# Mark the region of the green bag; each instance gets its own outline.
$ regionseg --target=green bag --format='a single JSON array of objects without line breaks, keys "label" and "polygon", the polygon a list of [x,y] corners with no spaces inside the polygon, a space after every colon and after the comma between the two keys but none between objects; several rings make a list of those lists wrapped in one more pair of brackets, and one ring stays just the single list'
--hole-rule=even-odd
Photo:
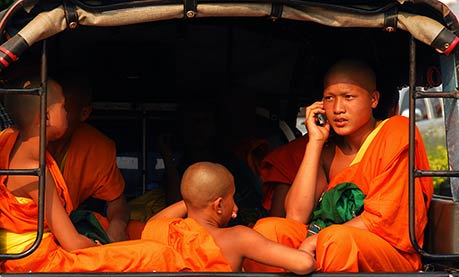
[{"label": "green bag", "polygon": [[330,225],[344,223],[357,216],[363,211],[363,205],[365,196],[361,190],[354,183],[348,182],[337,184],[333,189],[332,189],[324,193],[318,205],[314,211],[308,229],[308,235],[316,234],[322,229]]},{"label": "green bag", "polygon": [[95,241],[98,240],[100,243],[105,244],[110,243],[111,241],[107,234],[97,219],[94,215],[92,211],[88,210],[76,210],[71,212],[70,217],[73,224],[79,233]]}]

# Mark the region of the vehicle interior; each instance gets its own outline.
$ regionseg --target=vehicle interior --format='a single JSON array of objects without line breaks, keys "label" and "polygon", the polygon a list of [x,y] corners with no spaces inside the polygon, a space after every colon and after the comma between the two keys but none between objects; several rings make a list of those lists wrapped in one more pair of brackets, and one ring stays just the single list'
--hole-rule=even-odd
[{"label": "vehicle interior", "polygon": [[[340,58],[358,58],[367,61],[377,72],[378,87],[383,96],[381,101],[389,103],[400,88],[410,85],[427,88],[436,87],[442,82],[441,65],[442,54],[432,46],[413,38],[411,34],[401,28],[390,29],[371,26],[340,26],[321,24],[306,20],[295,20],[272,14],[257,16],[241,13],[237,15],[170,18],[148,22],[112,26],[79,24],[32,44],[21,54],[19,59],[0,72],[0,78],[5,81],[24,70],[42,67],[44,52],[49,77],[63,70],[72,70],[89,76],[93,90],[93,111],[88,121],[116,142],[118,163],[126,182],[125,195],[131,203],[132,216],[144,220],[166,205],[164,169],[159,143],[166,138],[178,160],[192,134],[202,139],[209,132],[202,117],[193,119],[191,111],[202,110],[210,112],[214,131],[209,143],[221,154],[234,153],[250,139],[267,141],[264,154],[300,136],[301,132],[296,127],[299,109],[321,99],[323,74],[330,65]],[[444,24],[450,24],[437,9],[431,6],[408,1],[402,5],[393,1],[385,1],[367,6],[363,1],[349,1],[348,6],[339,4],[335,1],[316,1],[318,7],[330,7],[340,11],[351,11],[363,17],[373,14],[389,14],[395,6],[399,11],[409,12],[435,19]],[[13,37],[40,12],[53,9],[60,1],[40,2],[29,11],[18,9],[3,28],[9,37]],[[90,13],[96,14],[127,7],[131,4],[148,5],[148,1],[67,1]],[[155,192],[154,204],[145,205],[141,197],[149,193]],[[246,184],[259,194],[261,181],[256,179]],[[306,2],[290,2],[292,7],[308,6]],[[446,268],[459,268],[455,260],[447,263]],[[103,211],[99,203],[95,201],[89,204]],[[413,58],[410,51],[414,40],[416,50]],[[458,50],[448,55],[457,56]],[[272,1],[281,4],[288,1]],[[457,245],[452,254],[457,254]]]}]

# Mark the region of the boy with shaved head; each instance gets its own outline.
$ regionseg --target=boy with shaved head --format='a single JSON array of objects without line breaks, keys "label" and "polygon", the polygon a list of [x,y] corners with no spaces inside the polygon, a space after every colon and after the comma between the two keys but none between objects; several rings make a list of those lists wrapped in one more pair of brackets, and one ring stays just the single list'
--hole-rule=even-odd
[{"label": "boy with shaved head", "polygon": [[[368,64],[355,60],[341,60],[330,68],[324,79],[323,100],[314,103],[306,108],[306,123],[309,139],[304,147],[303,158],[293,183],[288,192],[285,201],[286,218],[265,218],[256,223],[254,229],[271,239],[293,247],[301,247],[315,253],[318,271],[329,272],[407,272],[420,270],[422,266],[421,258],[411,244],[408,226],[408,161],[409,137],[408,118],[395,116],[385,120],[374,118],[373,111],[379,104],[380,94],[377,89],[375,74]],[[427,213],[433,192],[432,178],[417,178],[415,182],[416,192],[414,196],[416,204],[415,219],[416,224],[415,237],[421,246],[423,243],[424,231],[427,221]],[[338,193],[345,186],[353,186],[352,195],[364,196],[359,209],[350,211],[351,216],[343,220],[335,220],[336,216],[325,224],[318,225],[321,214],[345,215],[344,208],[354,206],[353,198],[343,193],[339,199],[347,202],[320,201]],[[418,169],[428,169],[429,165],[421,135],[416,128],[415,137],[415,164]],[[244,265],[247,271],[283,271],[247,260]],[[322,125],[317,124],[317,114],[325,114],[328,120]],[[331,129],[336,135],[331,138]],[[332,203],[327,206],[321,203]]]},{"label": "boy with shaved head", "polygon": [[49,151],[58,164],[66,182],[71,200],[75,209],[81,208],[82,203],[91,198],[103,201],[105,209],[104,216],[100,213],[92,212],[104,228],[111,241],[122,241],[128,239],[139,239],[144,223],[130,221],[130,211],[124,195],[125,181],[116,162],[116,146],[113,140],[86,122],[92,113],[92,89],[90,80],[87,75],[67,69],[57,77],[62,86],[64,95],[66,99],[66,104],[68,127],[66,133],[60,138],[49,143]]},{"label": "boy with shaved head", "polygon": [[[129,271],[179,271],[184,269],[181,257],[170,247],[154,242],[136,240],[103,245],[78,233],[68,216],[73,207],[63,178],[56,163],[50,154],[46,153],[45,198],[44,212],[45,222],[44,231],[38,248],[25,258],[3,261],[0,265],[0,272],[79,272],[108,271],[112,272]],[[38,175],[0,175],[0,253],[17,254],[29,250],[37,235],[39,194],[38,189]],[[7,95],[5,105],[15,124],[0,133],[0,169],[39,169],[40,97],[20,93]],[[60,84],[50,79],[47,83],[46,134],[46,143],[62,136],[67,128],[65,101]],[[14,88],[44,87],[39,80],[32,78],[24,78],[14,83]]]},{"label": "boy with shaved head", "polygon": [[[181,183],[181,193],[184,200],[166,208],[148,221],[142,235],[142,239],[147,239],[169,244],[181,253],[187,266],[194,271],[241,271],[243,258],[249,258],[262,263],[284,268],[289,271],[301,274],[307,274],[315,269],[315,262],[313,256],[307,252],[289,247],[270,241],[251,229],[245,226],[226,227],[230,219],[236,217],[238,208],[233,199],[235,191],[234,179],[231,173],[222,165],[208,162],[199,162],[192,165],[185,171]],[[187,219],[178,218],[187,214]]]},{"label": "boy with shaved head", "polygon": [[[308,140],[308,133],[292,141],[275,149],[266,155],[261,162],[259,171],[262,182],[263,198],[263,207],[268,211],[271,216],[285,217],[285,209],[284,205],[286,196],[298,170],[304,155],[304,151]],[[396,85],[392,82],[387,82],[383,83],[379,82],[377,87],[380,94],[377,107],[373,111],[373,116],[378,120],[383,120],[395,115],[399,115],[399,91]]]}]

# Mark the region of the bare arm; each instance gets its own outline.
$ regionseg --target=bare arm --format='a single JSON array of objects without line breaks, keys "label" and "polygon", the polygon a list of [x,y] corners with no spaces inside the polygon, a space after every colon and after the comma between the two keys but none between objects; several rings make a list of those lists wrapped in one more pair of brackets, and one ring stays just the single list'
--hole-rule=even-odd
[{"label": "bare arm", "polygon": [[181,200],[165,208],[157,213],[152,217],[153,219],[170,218],[182,218],[186,217],[187,213],[187,209],[185,204],[183,200]]},{"label": "bare arm", "polygon": [[109,221],[109,226],[107,230],[107,233],[111,240],[115,242],[118,241],[122,241],[126,240],[126,227],[130,218],[130,210],[123,194],[120,197],[112,201],[107,201],[107,217]]},{"label": "bare arm", "polygon": [[309,141],[306,146],[305,153],[294,181],[286,197],[285,203],[286,217],[302,223],[308,222],[321,194],[324,190],[327,183],[326,176],[321,163],[322,149],[328,137],[330,127],[328,122],[322,127],[316,126],[314,115],[319,112],[324,112],[322,102],[317,102],[306,108],[306,123],[308,130]]},{"label": "bare arm", "polygon": [[285,217],[285,199],[291,185],[290,184],[280,183],[274,183],[275,188],[274,189],[271,207],[270,212],[270,216],[283,217]]},{"label": "bare arm", "polygon": [[[78,233],[65,210],[57,193],[54,181],[50,173],[47,171],[45,195],[45,219],[51,231],[55,236],[63,249],[70,251],[97,245],[92,240]],[[36,182],[34,187],[35,188],[29,191],[30,197],[38,204],[38,186]]]},{"label": "bare arm", "polygon": [[237,236],[232,236],[239,240],[234,245],[241,252],[243,257],[251,259],[258,262],[277,267],[280,267],[297,274],[307,274],[316,270],[316,261],[310,253],[280,244],[267,239],[260,234],[253,230],[244,226],[237,226]]},{"label": "bare arm", "polygon": [[173,154],[170,145],[170,135],[160,134],[158,137],[157,146],[160,152],[163,159],[165,168],[166,196],[166,203],[169,205],[181,200],[180,185],[180,175],[177,166],[176,162],[173,158]]}]

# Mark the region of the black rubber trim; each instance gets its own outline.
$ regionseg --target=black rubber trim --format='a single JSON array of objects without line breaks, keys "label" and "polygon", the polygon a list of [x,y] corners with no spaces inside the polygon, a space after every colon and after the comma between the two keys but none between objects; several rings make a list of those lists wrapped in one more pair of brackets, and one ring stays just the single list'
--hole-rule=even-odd
[{"label": "black rubber trim", "polygon": [[397,7],[393,7],[395,8],[389,10],[384,13],[384,30],[388,32],[394,32],[397,30],[398,16],[398,11]]},{"label": "black rubber trim", "polygon": [[283,4],[281,3],[272,3],[271,12],[269,17],[273,20],[273,21],[281,18],[282,17],[283,9]]},{"label": "black rubber trim", "polygon": [[431,44],[431,46],[443,52],[447,50],[456,37],[452,32],[445,28],[437,35],[437,36]]},{"label": "black rubber trim", "polygon": [[63,6],[65,15],[66,22],[69,29],[75,29],[78,25],[79,21],[78,20],[78,16],[75,3],[72,3],[74,2],[68,0],[64,0],[63,2]]},{"label": "black rubber trim", "polygon": [[193,18],[196,16],[197,12],[197,0],[183,0],[184,10],[184,16],[187,18]]}]

